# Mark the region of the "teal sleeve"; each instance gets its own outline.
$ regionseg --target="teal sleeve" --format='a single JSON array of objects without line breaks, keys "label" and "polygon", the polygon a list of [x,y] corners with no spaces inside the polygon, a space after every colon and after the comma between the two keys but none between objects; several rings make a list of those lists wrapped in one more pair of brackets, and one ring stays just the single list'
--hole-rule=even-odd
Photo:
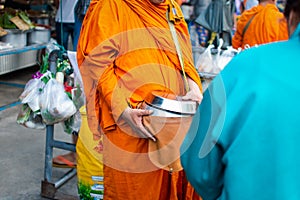
[{"label": "teal sleeve", "polygon": [[221,77],[216,77],[208,89],[204,94],[203,100],[194,118],[189,131],[181,147],[181,161],[188,179],[200,196],[205,200],[216,199],[221,195],[223,184],[223,179],[224,165],[222,164],[223,150],[222,145],[218,141],[221,133],[225,118],[226,106],[221,106],[225,103],[226,97],[223,82]]}]

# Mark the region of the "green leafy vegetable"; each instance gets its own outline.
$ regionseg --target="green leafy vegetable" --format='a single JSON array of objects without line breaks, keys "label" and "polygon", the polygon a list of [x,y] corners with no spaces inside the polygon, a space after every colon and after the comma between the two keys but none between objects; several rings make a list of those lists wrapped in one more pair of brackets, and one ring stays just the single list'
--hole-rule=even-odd
[{"label": "green leafy vegetable", "polygon": [[34,25],[29,18],[26,12],[22,11],[18,12],[18,15],[23,21],[29,25],[30,29],[34,28],[35,26]]},{"label": "green leafy vegetable", "polygon": [[13,15],[7,12],[6,11],[3,15],[3,26],[1,26],[5,29],[15,29],[17,28],[15,24],[9,20],[14,17]]},{"label": "green leafy vegetable", "polygon": [[82,183],[84,182],[79,182],[78,187],[78,192],[80,196],[80,199],[89,200],[94,200],[94,198],[90,196],[91,189],[90,185],[86,184]]}]

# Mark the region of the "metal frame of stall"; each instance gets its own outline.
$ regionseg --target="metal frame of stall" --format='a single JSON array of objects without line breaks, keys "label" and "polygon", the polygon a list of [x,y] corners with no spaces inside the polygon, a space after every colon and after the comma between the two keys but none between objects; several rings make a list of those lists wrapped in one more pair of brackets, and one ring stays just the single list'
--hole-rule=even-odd
[{"label": "metal frame of stall", "polygon": [[46,44],[36,44],[32,45],[18,48],[10,48],[3,50],[0,51],[0,67],[1,65],[0,71],[0,75],[17,70],[32,66],[38,63],[39,57],[42,50],[46,48]]},{"label": "metal frame of stall", "polygon": [[[72,196],[68,196],[65,193],[63,197],[57,197],[57,189],[59,188],[77,174],[76,168],[73,168],[68,171],[59,179],[55,182],[54,183],[52,179],[52,175],[53,165],[52,167],[53,149],[55,148],[62,149],[71,151],[76,152],[76,149],[75,144],[65,142],[56,140],[54,138],[54,125],[47,125],[46,128],[46,135],[45,158],[44,179],[41,183],[41,196],[53,199],[72,199]],[[49,55],[48,62],[49,60],[49,69],[52,73],[56,74],[56,61],[58,57],[58,55],[60,51],[58,50],[53,50]]]},{"label": "metal frame of stall", "polygon": [[[48,198],[55,199],[55,198],[62,199],[74,199],[73,196],[63,195],[57,194],[57,189],[59,188],[69,180],[76,175],[76,168],[71,169],[65,173],[62,177],[55,182],[53,182],[52,175],[53,166],[52,168],[53,149],[55,148],[67,150],[75,152],[76,150],[74,144],[56,140],[54,138],[54,125],[46,125],[46,134],[45,155],[44,178],[41,182],[41,196]],[[46,48],[46,44],[35,44],[33,45],[27,46],[20,48],[14,48],[0,51],[0,63],[3,68],[2,72],[0,69],[0,74],[10,72],[34,65],[38,63],[39,58],[41,51]],[[50,71],[55,73],[56,69],[56,61],[57,57],[53,57],[51,61],[49,58],[49,65]],[[16,61],[20,61],[19,63],[11,64]],[[50,53],[57,53],[57,51],[55,50]]]},{"label": "metal frame of stall", "polygon": [[[53,149],[56,148],[67,150],[75,152],[76,150],[74,144],[56,140],[54,138],[54,125],[46,125],[46,134],[45,155],[44,178],[41,182],[41,196],[48,198],[55,199],[63,199],[65,200],[70,199],[74,199],[73,196],[69,196],[65,194],[61,195],[57,193],[57,189],[59,188],[69,180],[77,174],[75,167],[67,171],[61,178],[54,182],[53,183],[52,174],[53,166],[52,168]],[[27,46],[20,48],[13,48],[0,51],[0,61],[1,67],[0,74],[6,73],[25,68],[37,64],[40,56],[41,51],[46,48],[46,44],[35,44],[33,45]],[[54,60],[50,60],[50,71],[55,73],[56,67],[56,57]]]},{"label": "metal frame of stall", "polygon": [[[14,48],[2,49],[0,52],[0,75],[1,75],[18,70],[28,67],[36,65],[38,62],[43,50],[43,49],[47,48],[45,44],[35,44],[31,45],[19,48]],[[0,107],[0,111],[4,110],[11,107],[19,105],[20,103],[19,101],[15,101],[13,102],[8,104]],[[10,86],[24,88],[25,86],[26,85],[22,85],[13,83],[0,82],[0,85],[8,85]]]},{"label": "metal frame of stall", "polygon": [[41,196],[53,199],[55,199],[57,190],[59,188],[73,177],[75,176],[77,172],[75,168],[73,168],[68,171],[59,179],[55,182],[53,182],[52,175],[52,171],[53,169],[52,164],[53,152],[53,148],[57,148],[71,151],[75,152],[76,150],[75,145],[70,143],[65,142],[56,140],[54,138],[54,125],[47,125],[46,128],[46,136],[45,157],[44,179],[43,181],[42,179],[41,186]]}]

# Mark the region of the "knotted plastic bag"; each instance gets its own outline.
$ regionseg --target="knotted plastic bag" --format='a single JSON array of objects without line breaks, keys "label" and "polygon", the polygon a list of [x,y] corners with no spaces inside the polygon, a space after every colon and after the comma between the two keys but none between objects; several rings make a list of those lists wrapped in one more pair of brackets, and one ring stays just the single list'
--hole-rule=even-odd
[{"label": "knotted plastic bag", "polygon": [[28,81],[23,92],[22,93],[19,98],[20,99],[22,104],[28,104],[28,105],[33,112],[35,112],[39,110],[40,108],[39,103],[39,99],[41,90],[44,86],[45,85],[43,81],[40,80],[40,78],[33,78]]},{"label": "knotted plastic bag", "polygon": [[215,73],[217,69],[216,55],[214,54],[212,54],[212,48],[214,48],[214,45],[209,45],[206,49],[199,57],[196,63],[196,68],[197,68],[199,72],[210,73]]},{"label": "knotted plastic bag", "polygon": [[17,123],[24,126],[28,128],[37,129],[44,129],[46,128],[46,124],[43,121],[41,115],[32,111],[28,104],[24,104],[22,105],[17,117]]},{"label": "knotted plastic bag", "polygon": [[41,114],[44,122],[49,125],[52,124],[63,121],[69,118],[74,114],[76,113],[76,108],[73,102],[68,96],[65,92],[64,87],[64,86],[55,79],[51,77],[45,86],[40,96],[40,102]]},{"label": "knotted plastic bag", "polygon": [[235,49],[231,47],[229,47],[225,50],[219,50],[219,51],[216,58],[217,68],[217,70],[215,71],[217,74],[220,73],[231,60],[234,56],[240,52],[240,51]]}]

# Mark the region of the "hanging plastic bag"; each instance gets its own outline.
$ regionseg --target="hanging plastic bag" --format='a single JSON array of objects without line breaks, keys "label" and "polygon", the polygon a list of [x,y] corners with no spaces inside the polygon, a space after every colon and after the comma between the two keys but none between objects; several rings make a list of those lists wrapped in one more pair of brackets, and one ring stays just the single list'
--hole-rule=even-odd
[{"label": "hanging plastic bag", "polygon": [[217,66],[215,61],[215,57],[211,52],[214,45],[209,45],[206,49],[199,57],[196,64],[196,68],[197,68],[199,72],[209,73],[213,73],[215,69]]},{"label": "hanging plastic bag", "polygon": [[50,79],[45,86],[40,97],[40,102],[41,114],[43,119],[46,124],[52,124],[63,121],[69,118],[74,114],[76,113],[76,108],[73,102],[68,96],[65,92],[64,87],[63,85],[59,83],[56,79],[52,78],[50,78]]},{"label": "hanging plastic bag", "polygon": [[41,89],[45,86],[44,82],[39,79],[41,78],[33,78],[28,81],[23,92],[22,93],[19,98],[20,99],[22,104],[26,104],[26,102],[33,112],[39,111],[38,110],[40,109],[39,104],[39,98]]},{"label": "hanging plastic bag", "polygon": [[239,53],[239,51],[231,47],[227,47],[227,48],[228,49],[224,50],[221,51],[221,49],[217,55],[217,56],[216,60],[218,69],[216,73],[218,73],[224,69],[225,67],[235,55]]},{"label": "hanging plastic bag", "polygon": [[56,40],[52,38],[49,39],[51,40],[47,43],[46,50],[46,54],[50,54],[53,50],[60,50],[59,46],[58,45]]},{"label": "hanging plastic bag", "polygon": [[68,57],[70,62],[73,69],[74,79],[74,88],[72,91],[72,99],[75,105],[78,110],[84,105],[85,105],[85,96],[83,87],[83,83],[81,75],[79,69],[76,57],[76,52],[74,51],[68,51]]},{"label": "hanging plastic bag", "polygon": [[214,50],[214,45],[209,45],[205,51],[200,55],[198,60],[196,66],[199,72],[208,73],[215,76],[215,75],[219,74],[234,56],[239,53],[239,51],[228,46],[226,50],[222,50],[221,48],[223,44],[224,43],[222,39],[219,39],[219,46],[215,49]]},{"label": "hanging plastic bag", "polygon": [[79,131],[81,124],[81,115],[79,111],[78,111],[68,119],[62,122],[61,123],[62,127],[63,125],[64,132],[65,132],[69,134],[70,134],[74,132],[79,132]]},{"label": "hanging plastic bag", "polygon": [[28,104],[23,104],[21,107],[21,108],[17,117],[17,123],[24,126],[28,128],[39,129],[45,129],[46,125],[43,121],[41,115],[32,111]]}]

